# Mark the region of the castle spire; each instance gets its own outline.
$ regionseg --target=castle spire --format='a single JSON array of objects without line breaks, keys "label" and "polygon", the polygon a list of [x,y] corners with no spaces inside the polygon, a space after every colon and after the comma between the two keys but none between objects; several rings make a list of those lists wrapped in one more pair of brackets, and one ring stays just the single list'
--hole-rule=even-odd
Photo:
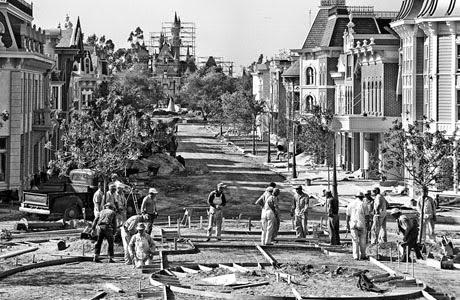
[{"label": "castle spire", "polygon": [[174,23],[177,23],[178,21],[177,12],[175,12]]}]

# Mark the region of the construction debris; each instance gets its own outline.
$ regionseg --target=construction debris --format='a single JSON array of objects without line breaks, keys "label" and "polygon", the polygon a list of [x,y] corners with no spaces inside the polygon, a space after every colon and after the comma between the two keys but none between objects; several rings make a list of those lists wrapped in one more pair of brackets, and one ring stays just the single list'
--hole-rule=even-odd
[{"label": "construction debris", "polygon": [[384,293],[388,290],[386,289],[381,289],[379,288],[373,283],[371,281],[365,274],[369,271],[368,270],[364,270],[354,273],[353,275],[358,277],[358,279],[357,286],[363,291],[368,291],[378,293]]},{"label": "construction debris", "polygon": [[238,280],[236,275],[237,274],[233,273],[232,274],[222,275],[220,276],[210,277],[202,279],[202,281],[206,282],[212,285],[221,286],[240,285],[244,285],[249,283],[248,281]]},{"label": "construction debris", "polygon": [[111,283],[107,283],[103,286],[105,286],[105,288],[110,289],[118,293],[125,293],[125,291],[117,286]]}]

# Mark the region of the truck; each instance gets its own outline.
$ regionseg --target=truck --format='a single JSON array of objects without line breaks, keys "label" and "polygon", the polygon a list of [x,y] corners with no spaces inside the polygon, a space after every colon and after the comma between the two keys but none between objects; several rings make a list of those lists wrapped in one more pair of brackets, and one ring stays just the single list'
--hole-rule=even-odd
[{"label": "truck", "polygon": [[31,214],[38,215],[41,220],[62,218],[66,220],[79,218],[83,217],[83,212],[85,212],[85,216],[88,220],[94,218],[93,207],[94,207],[92,198],[94,193],[97,189],[97,182],[95,172],[89,169],[75,169],[69,172],[69,182],[49,183],[45,184],[38,190],[28,190],[23,192],[23,198],[19,210]]}]

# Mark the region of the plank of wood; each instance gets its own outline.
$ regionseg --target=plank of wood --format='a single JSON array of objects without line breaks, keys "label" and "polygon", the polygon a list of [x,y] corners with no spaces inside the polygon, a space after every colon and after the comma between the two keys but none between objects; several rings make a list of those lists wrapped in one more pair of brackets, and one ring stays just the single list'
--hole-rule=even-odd
[{"label": "plank of wood", "polygon": [[381,262],[372,257],[369,257],[369,261],[375,265],[379,267],[384,270],[392,276],[396,276],[396,272],[392,269]]},{"label": "plank of wood", "polygon": [[294,295],[296,299],[297,300],[301,300],[303,299],[300,293],[293,287],[292,288],[292,292]]},{"label": "plank of wood", "polygon": [[100,292],[95,295],[91,298],[89,299],[92,300],[96,300],[104,298],[107,294],[107,292],[103,291],[104,292]]},{"label": "plank of wood", "polygon": [[278,266],[278,262],[267,253],[260,245],[256,245],[256,247],[263,256],[269,261],[272,266],[276,268]]},{"label": "plank of wood", "polygon": [[427,299],[428,300],[438,300],[428,292],[426,290],[422,290],[422,293],[423,297]]},{"label": "plank of wood", "polygon": [[168,264],[167,261],[167,255],[163,252],[165,251],[159,251],[160,264],[160,268],[162,269],[166,269]]},{"label": "plank of wood", "polygon": [[184,272],[192,274],[195,274],[200,273],[198,272],[200,271],[189,268],[181,266],[181,268]]},{"label": "plank of wood", "polygon": [[212,271],[213,269],[209,267],[202,265],[199,264],[198,267],[201,271],[208,272]]},{"label": "plank of wood", "polygon": [[237,269],[240,273],[241,272],[245,273],[248,272],[252,271],[238,264],[234,263],[233,264],[233,268]]},{"label": "plank of wood", "polygon": [[231,286],[232,289],[235,290],[245,288],[255,287],[264,285],[268,285],[269,283],[268,281],[264,281],[262,282],[252,283],[240,285]]},{"label": "plank of wood", "polygon": [[27,253],[35,251],[39,249],[39,247],[32,247],[28,248],[15,251],[12,251],[8,253],[1,255],[0,254],[0,259],[4,259],[21,255]]},{"label": "plank of wood", "polygon": [[171,273],[175,276],[179,278],[183,278],[187,277],[187,273],[174,271],[171,270]]}]

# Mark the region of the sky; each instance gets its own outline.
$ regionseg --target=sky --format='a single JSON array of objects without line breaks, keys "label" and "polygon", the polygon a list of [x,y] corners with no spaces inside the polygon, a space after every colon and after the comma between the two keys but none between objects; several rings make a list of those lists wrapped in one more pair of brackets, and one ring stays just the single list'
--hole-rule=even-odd
[{"label": "sky", "polygon": [[[126,41],[129,34],[138,26],[143,29],[146,36],[151,32],[160,32],[162,22],[172,22],[176,11],[183,22],[194,22],[196,26],[196,56],[210,56],[223,57],[227,60],[234,62],[236,67],[248,65],[262,54],[266,57],[272,57],[282,49],[296,49],[301,47],[307,35],[310,24],[314,19],[320,0],[162,0],[133,0],[129,1],[111,0],[38,0],[34,2],[34,24],[42,28],[56,28],[59,23],[64,24],[65,17],[68,13],[74,25],[78,16],[85,36],[93,34],[103,35],[113,40],[117,48],[128,46]],[[364,5],[375,6],[375,10],[399,10],[401,0],[372,1],[368,0],[348,0],[347,5]]]}]

